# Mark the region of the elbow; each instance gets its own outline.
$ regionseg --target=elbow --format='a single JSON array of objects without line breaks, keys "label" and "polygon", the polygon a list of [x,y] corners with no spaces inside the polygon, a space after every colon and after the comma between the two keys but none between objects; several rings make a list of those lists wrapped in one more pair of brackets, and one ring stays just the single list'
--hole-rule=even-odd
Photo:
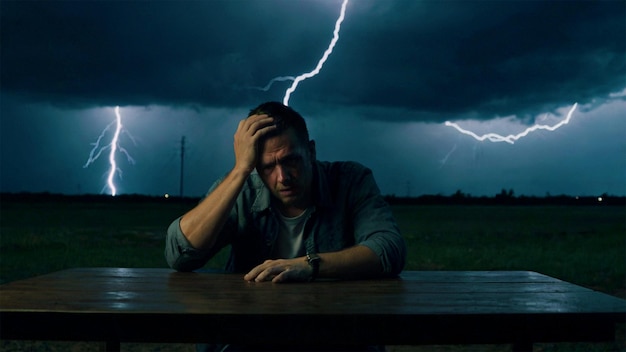
[{"label": "elbow", "polygon": [[172,269],[173,269],[180,272],[190,272],[201,268],[205,263],[205,261],[201,260],[195,260],[183,259],[181,256],[179,259],[173,262],[168,263]]},{"label": "elbow", "polygon": [[407,251],[406,245],[404,239],[398,234],[392,238],[387,236],[383,236],[370,240],[363,244],[370,248],[378,257],[380,265],[380,275],[384,277],[394,277],[399,275],[404,269],[406,263]]},{"label": "elbow", "polygon": [[406,250],[397,249],[399,250],[392,255],[386,256],[388,257],[384,259],[386,263],[382,265],[383,269],[383,275],[389,277],[394,277],[399,275],[404,269],[406,262]]},{"label": "elbow", "polygon": [[186,272],[195,270],[201,268],[206,262],[208,260],[207,253],[196,249],[191,246],[182,233],[179,224],[180,219],[175,219],[168,228],[164,256],[169,267],[175,270]]},{"label": "elbow", "polygon": [[406,243],[401,235],[397,234],[396,240],[391,242],[386,246],[382,256],[381,255],[381,260],[384,260],[383,267],[383,274],[386,276],[396,276],[400,274],[404,269],[406,264],[407,252]]},{"label": "elbow", "polygon": [[168,266],[176,271],[185,272],[190,272],[202,268],[206,263],[208,259],[204,253],[190,248],[183,248],[179,246],[175,246],[175,248],[170,248],[174,246],[167,246],[165,255]]}]

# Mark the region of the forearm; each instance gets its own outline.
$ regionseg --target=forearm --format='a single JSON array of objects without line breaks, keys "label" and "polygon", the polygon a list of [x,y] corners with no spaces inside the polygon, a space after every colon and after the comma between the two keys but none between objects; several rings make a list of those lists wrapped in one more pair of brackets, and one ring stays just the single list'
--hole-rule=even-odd
[{"label": "forearm", "polygon": [[[380,261],[374,251],[365,246],[358,245],[346,249],[335,252],[321,253],[318,254],[321,259],[319,269],[318,278],[348,279],[375,278],[383,275],[383,272]],[[312,269],[307,262],[306,257],[299,257],[291,259],[285,259],[267,260],[254,268],[244,276],[244,280],[261,282],[262,281],[284,282],[291,281],[305,281],[310,279],[312,274]]]},{"label": "forearm", "polygon": [[233,169],[213,191],[194,208],[185,214],[180,221],[180,228],[183,234],[194,248],[201,249],[210,249],[216,242],[218,235],[230,213],[249,173]]},{"label": "forearm", "polygon": [[337,252],[321,253],[318,254],[321,258],[318,277],[323,278],[351,279],[370,278],[378,277],[383,274],[381,263],[379,258],[374,251],[367,247],[362,245],[357,245]]}]

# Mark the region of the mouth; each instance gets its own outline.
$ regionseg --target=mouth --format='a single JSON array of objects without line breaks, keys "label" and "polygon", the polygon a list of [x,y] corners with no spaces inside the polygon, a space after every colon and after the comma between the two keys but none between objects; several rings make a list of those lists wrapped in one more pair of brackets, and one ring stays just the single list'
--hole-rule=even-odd
[{"label": "mouth", "polygon": [[291,187],[289,188],[285,188],[278,190],[279,194],[283,196],[290,196],[295,194],[296,193],[296,189]]}]

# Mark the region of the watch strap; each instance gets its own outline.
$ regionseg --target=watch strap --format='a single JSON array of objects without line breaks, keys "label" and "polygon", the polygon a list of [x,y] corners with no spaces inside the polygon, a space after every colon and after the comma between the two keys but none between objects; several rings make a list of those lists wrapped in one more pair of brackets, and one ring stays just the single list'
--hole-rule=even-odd
[{"label": "watch strap", "polygon": [[308,263],[311,267],[312,269],[312,273],[310,279],[310,281],[314,281],[317,277],[319,273],[319,267],[321,259],[316,253],[307,253],[306,258]]}]

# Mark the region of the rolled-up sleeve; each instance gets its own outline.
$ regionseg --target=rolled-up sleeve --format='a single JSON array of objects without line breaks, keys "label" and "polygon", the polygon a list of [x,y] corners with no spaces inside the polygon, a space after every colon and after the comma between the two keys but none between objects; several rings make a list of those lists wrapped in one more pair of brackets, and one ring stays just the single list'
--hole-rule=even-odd
[{"label": "rolled-up sleeve", "polygon": [[165,250],[165,257],[168,264],[171,268],[180,271],[191,271],[204,266],[210,257],[210,252],[199,250],[193,247],[181,231],[180,226],[180,218],[176,218],[170,225],[168,229]]},{"label": "rolled-up sleeve", "polygon": [[391,233],[379,233],[360,243],[359,244],[369,248],[379,257],[382,266],[383,274],[391,276],[398,275],[403,269],[405,265],[406,255],[406,247],[403,239]]},{"label": "rolled-up sleeve", "polygon": [[354,183],[352,198],[354,202],[353,207],[354,231],[357,244],[368,247],[379,256],[384,275],[397,275],[404,269],[407,253],[405,240],[401,234],[391,208],[382,196],[370,169],[364,168]]},{"label": "rolled-up sleeve", "polygon": [[[169,266],[174,269],[180,271],[192,271],[202,267],[225,245],[223,233],[228,232],[223,229],[220,233],[219,238],[214,247],[209,250],[201,250],[193,247],[181,230],[180,225],[181,216],[173,221],[168,228],[165,249],[165,258]],[[223,177],[214,182],[207,193],[208,195],[215,190],[219,184],[223,181]],[[231,217],[237,213],[231,212]],[[224,225],[225,229],[228,226]]]}]

